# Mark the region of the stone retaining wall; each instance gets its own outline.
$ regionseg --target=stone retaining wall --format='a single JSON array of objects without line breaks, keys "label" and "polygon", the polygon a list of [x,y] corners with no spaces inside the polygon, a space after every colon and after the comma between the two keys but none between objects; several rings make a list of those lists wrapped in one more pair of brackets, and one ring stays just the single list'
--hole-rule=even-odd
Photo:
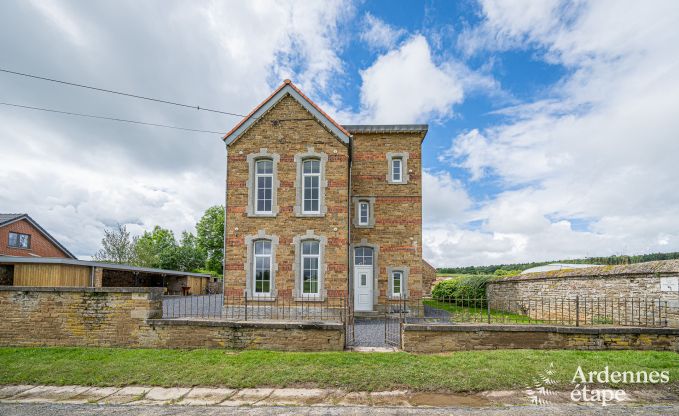
[{"label": "stone retaining wall", "polygon": [[462,324],[448,325],[433,325],[405,324],[403,328],[402,337],[402,347],[404,351],[416,353],[436,353],[469,350],[512,349],[566,349],[589,350],[658,350],[679,351],[679,329],[673,328],[602,327],[569,327],[534,325],[466,325]]},{"label": "stone retaining wall", "polygon": [[82,346],[160,348],[213,348],[291,350],[300,351],[335,351],[344,349],[344,329],[341,323],[234,322],[160,319],[162,315],[162,288],[92,288],[8,287],[0,287],[0,346]]},{"label": "stone retaining wall", "polygon": [[586,298],[591,308],[597,301],[596,308],[604,307],[610,309],[610,316],[632,316],[641,315],[638,319],[641,323],[652,320],[655,312],[660,308],[667,312],[667,326],[679,327],[679,289],[666,283],[679,280],[679,261],[670,260],[615,266],[607,266],[533,273],[505,278],[490,282],[487,286],[487,295],[492,309],[501,310],[518,313],[526,313],[523,309],[529,300],[537,302],[533,318],[546,320],[556,318],[552,316],[539,316],[543,301],[555,304],[554,308],[559,309],[562,305],[557,303],[562,299]]}]

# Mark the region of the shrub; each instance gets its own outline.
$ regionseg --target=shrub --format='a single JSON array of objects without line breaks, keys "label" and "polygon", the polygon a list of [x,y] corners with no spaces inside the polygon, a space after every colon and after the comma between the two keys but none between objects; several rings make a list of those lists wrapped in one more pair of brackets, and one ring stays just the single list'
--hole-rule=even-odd
[{"label": "shrub", "polygon": [[442,281],[436,284],[432,291],[432,298],[442,300],[459,300],[482,299],[486,299],[486,287],[487,283],[495,278],[493,275],[465,275]]}]

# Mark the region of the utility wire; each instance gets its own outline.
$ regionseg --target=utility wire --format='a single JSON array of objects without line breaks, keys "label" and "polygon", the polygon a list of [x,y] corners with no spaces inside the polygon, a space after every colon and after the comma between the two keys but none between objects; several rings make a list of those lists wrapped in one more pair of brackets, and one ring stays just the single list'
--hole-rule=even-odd
[{"label": "utility wire", "polygon": [[153,123],[110,117],[87,114],[77,113],[45,108],[28,106],[4,102],[0,102],[0,105],[41,111],[75,116],[107,120],[128,123],[151,126],[187,131],[204,133],[219,134],[223,136],[224,132],[187,128],[175,126]]},{"label": "utility wire", "polygon": [[130,97],[145,100],[194,109],[234,116],[242,117],[246,117],[245,115],[241,114],[213,109],[170,101],[148,97],[128,93],[112,90],[81,84],[64,81],[30,74],[13,71],[4,68],[0,68],[0,72],[12,74],[61,84],[88,89]]}]

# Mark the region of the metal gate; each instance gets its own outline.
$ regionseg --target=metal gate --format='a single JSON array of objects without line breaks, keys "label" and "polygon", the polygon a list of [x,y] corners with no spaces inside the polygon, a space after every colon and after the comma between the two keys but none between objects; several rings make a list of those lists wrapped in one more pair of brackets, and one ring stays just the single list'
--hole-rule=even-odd
[{"label": "metal gate", "polygon": [[407,303],[405,297],[397,300],[388,301],[385,308],[384,320],[385,328],[385,344],[400,348],[402,347],[401,342],[402,327],[404,323],[407,312]]},{"label": "metal gate", "polygon": [[353,306],[353,302],[348,296],[347,298],[343,315],[345,334],[345,347],[350,347],[355,345],[355,320]]}]

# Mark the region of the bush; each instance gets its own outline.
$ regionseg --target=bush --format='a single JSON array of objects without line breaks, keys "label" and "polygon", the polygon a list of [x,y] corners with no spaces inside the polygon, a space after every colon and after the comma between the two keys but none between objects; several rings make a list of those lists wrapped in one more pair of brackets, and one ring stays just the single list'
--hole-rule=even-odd
[{"label": "bush", "polygon": [[482,299],[486,299],[486,287],[487,283],[495,278],[493,275],[468,275],[466,276],[458,276],[448,280],[442,281],[436,284],[432,291],[432,298],[440,300],[459,300]]}]

